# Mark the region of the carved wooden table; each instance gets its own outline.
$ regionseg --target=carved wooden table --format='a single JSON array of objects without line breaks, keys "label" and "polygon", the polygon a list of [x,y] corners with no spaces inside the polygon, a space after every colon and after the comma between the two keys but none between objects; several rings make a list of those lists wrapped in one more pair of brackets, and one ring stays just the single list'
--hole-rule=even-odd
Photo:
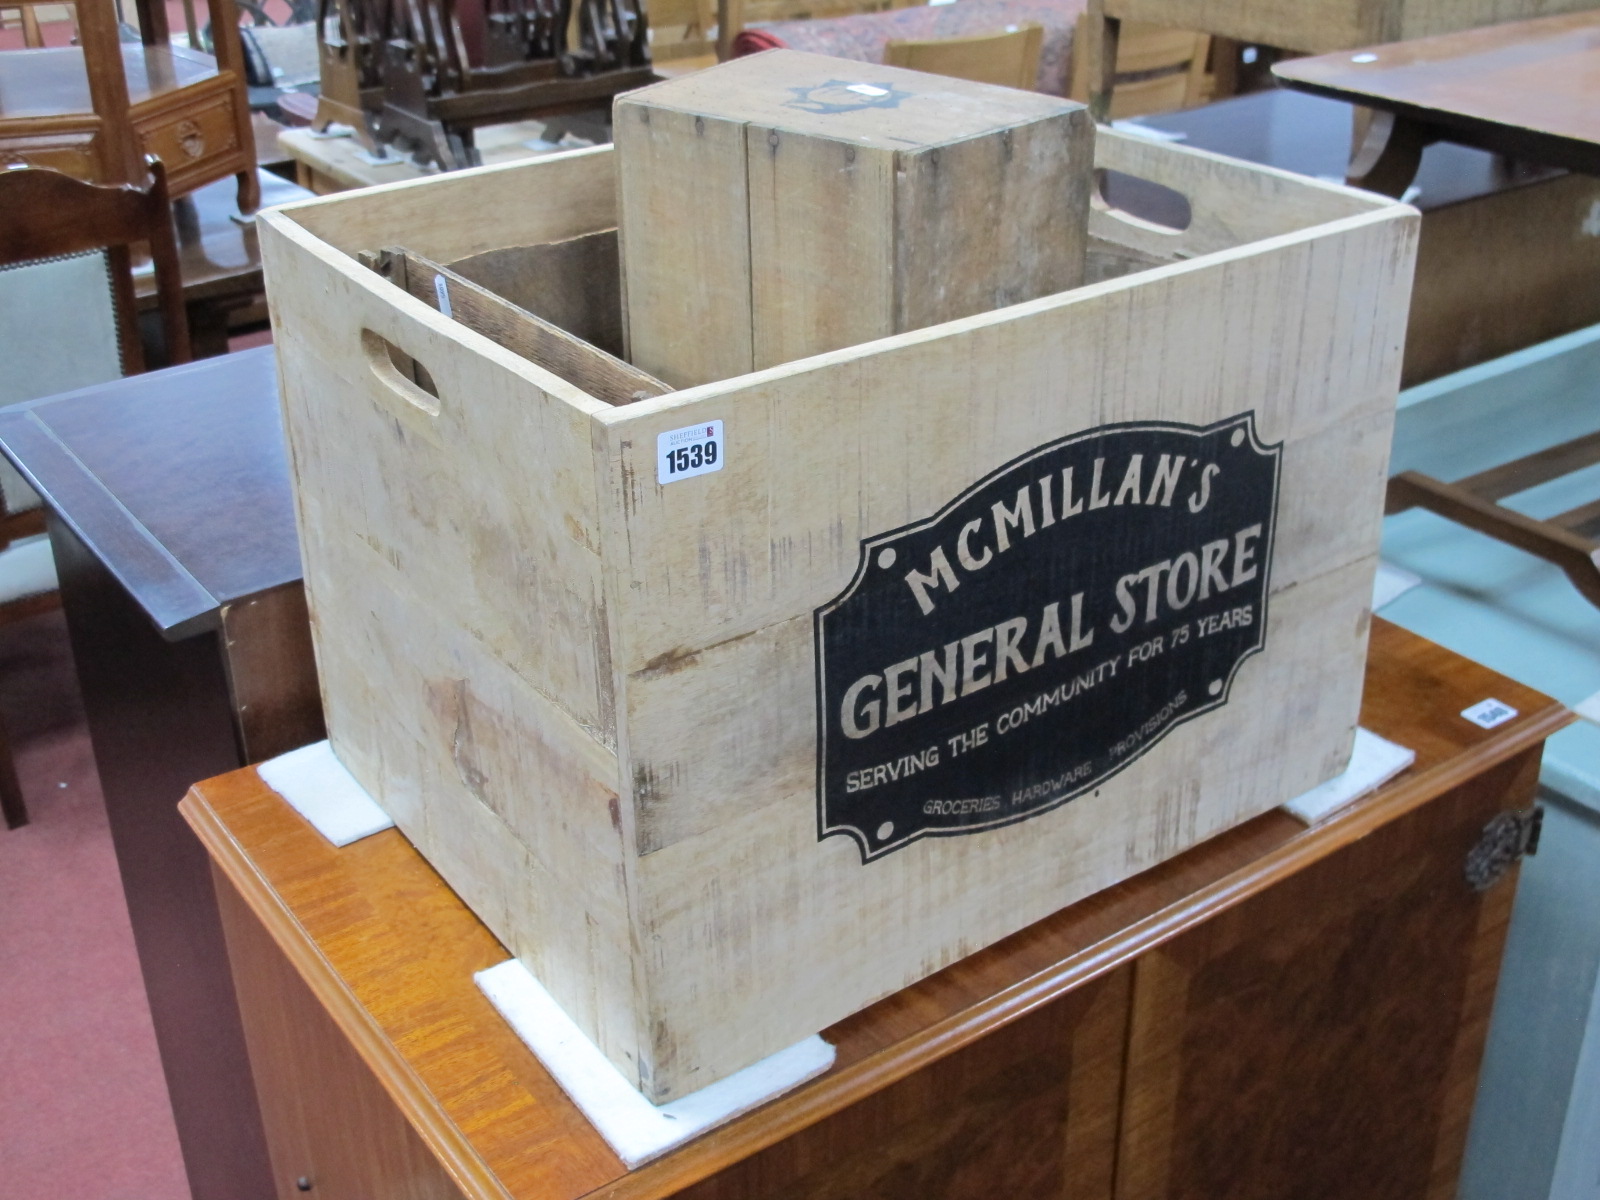
[{"label": "carved wooden table", "polygon": [[[1314,830],[1276,810],[1037,924],[824,1031],[839,1055],[826,1075],[630,1173],[475,988],[471,976],[507,954],[394,829],[335,850],[248,770],[198,784],[181,807],[211,855],[280,1197],[618,1198],[1074,1197],[1388,1198],[1452,1196],[1514,888],[1514,871],[1480,892],[1467,885],[1464,864],[1494,818],[1530,805],[1543,739],[1571,719],[1555,701],[1379,620],[1374,623],[1363,725],[1417,750],[1417,763],[1392,783]],[[1516,719],[1487,732],[1458,714],[1489,696],[1519,710]]]},{"label": "carved wooden table", "polygon": [[191,782],[321,738],[321,711],[311,650],[272,351],[267,348],[187,364],[9,408],[0,414],[0,446],[44,499],[68,626],[115,848],[193,1200],[255,1200],[272,1195],[267,1159],[207,861],[182,824],[175,806]]}]

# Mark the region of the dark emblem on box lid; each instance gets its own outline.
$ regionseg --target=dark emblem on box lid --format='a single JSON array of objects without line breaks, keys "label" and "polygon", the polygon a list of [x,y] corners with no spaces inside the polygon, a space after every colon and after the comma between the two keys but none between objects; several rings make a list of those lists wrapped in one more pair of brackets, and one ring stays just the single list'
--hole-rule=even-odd
[{"label": "dark emblem on box lid", "polygon": [[843,593],[816,611],[819,837],[849,835],[868,862],[925,836],[975,833],[1039,815],[1080,796],[1136,760],[1179,724],[1225,704],[1239,664],[1263,647],[1282,446],[1260,443],[1251,411],[1204,427],[1165,421],[1106,425],[1040,446],[978,481],[929,519],[863,540],[857,573]]},{"label": "dark emblem on box lid", "polygon": [[911,97],[912,93],[900,89],[887,82],[871,83],[833,79],[820,84],[788,88],[794,98],[785,102],[785,106],[823,115],[832,115],[878,108],[897,108],[902,101]]}]

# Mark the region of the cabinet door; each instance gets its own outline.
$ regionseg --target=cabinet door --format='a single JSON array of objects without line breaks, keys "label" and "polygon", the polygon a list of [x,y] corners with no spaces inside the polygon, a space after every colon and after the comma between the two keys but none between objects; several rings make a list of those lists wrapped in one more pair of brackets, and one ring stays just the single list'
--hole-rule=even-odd
[{"label": "cabinet door", "polygon": [[410,1124],[351,1042],[220,869],[214,876],[272,1163],[274,1193],[281,1200],[462,1200],[465,1196]]},{"label": "cabinet door", "polygon": [[678,1194],[678,1200],[993,1200],[997,1197],[1026,1197],[1032,1200],[1110,1200],[1131,968],[1125,967],[1053,1001],[907,1077],[882,1087],[866,1081],[862,1098],[848,1108]]},{"label": "cabinet door", "polygon": [[1128,1046],[1126,1097],[1117,1173],[1116,1200],[1317,1200],[1321,1198],[1443,1200],[1453,1197],[1514,889],[1514,872],[1481,894],[1464,881],[1464,860],[1495,813],[1528,805],[1537,778],[1538,749],[1500,764],[1136,961]]}]

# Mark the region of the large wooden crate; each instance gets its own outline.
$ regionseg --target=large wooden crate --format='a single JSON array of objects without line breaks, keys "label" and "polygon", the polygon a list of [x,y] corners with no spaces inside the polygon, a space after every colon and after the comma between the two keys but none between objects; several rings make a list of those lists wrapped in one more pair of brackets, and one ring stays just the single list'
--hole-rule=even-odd
[{"label": "large wooden crate", "polygon": [[[968,953],[1306,790],[1344,767],[1355,725],[1416,230],[1414,210],[1368,194],[1101,130],[1097,163],[1183,192],[1194,215],[1181,232],[1093,211],[1088,285],[1006,308],[617,407],[604,403],[409,295],[358,263],[356,253],[401,242],[435,262],[591,233],[615,224],[614,163],[605,148],[331,197],[267,212],[260,220],[328,726],[337,753],[453,886],[630,1078],[656,1099],[681,1095],[801,1038]],[[717,469],[676,479],[677,450],[720,429]],[[427,389],[396,367],[415,359]]]}]

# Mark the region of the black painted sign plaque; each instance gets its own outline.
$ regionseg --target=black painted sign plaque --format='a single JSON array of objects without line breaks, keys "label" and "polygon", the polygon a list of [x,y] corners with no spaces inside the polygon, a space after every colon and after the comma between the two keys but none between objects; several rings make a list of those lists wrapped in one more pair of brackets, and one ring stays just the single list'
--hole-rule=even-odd
[{"label": "black painted sign plaque", "polygon": [[867,862],[924,836],[974,833],[1039,815],[1091,790],[1145,753],[1176,725],[1225,704],[1239,663],[1263,647],[1281,447],[1260,443],[1251,412],[1203,428],[1166,421],[1107,425],[1039,447],[981,479],[929,519],[863,540],[857,575],[841,595],[815,612],[819,745],[818,776],[819,838],[839,833],[854,838]]}]

